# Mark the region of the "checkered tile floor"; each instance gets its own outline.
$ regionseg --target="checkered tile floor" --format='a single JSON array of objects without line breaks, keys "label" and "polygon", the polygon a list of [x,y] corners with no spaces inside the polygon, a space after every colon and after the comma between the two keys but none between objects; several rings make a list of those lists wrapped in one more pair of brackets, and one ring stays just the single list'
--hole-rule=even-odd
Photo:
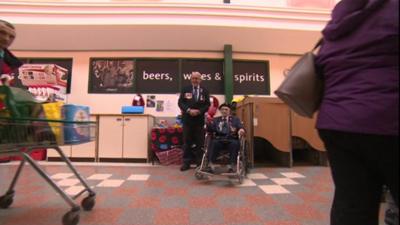
[{"label": "checkered tile floor", "polygon": [[[333,187],[328,167],[261,168],[253,169],[242,185],[238,185],[236,180],[214,178],[210,180],[197,180],[194,176],[194,171],[179,172],[179,166],[150,166],[146,165],[134,166],[125,165],[121,166],[76,164],[78,170],[97,194],[96,205],[92,211],[81,213],[80,225],[239,225],[328,225],[330,208],[333,192]],[[61,218],[69,210],[69,206],[62,199],[33,169],[28,166],[24,169],[16,188],[16,194],[13,205],[7,210],[0,209],[0,225],[54,225],[61,224]],[[70,172],[67,167],[56,164],[46,164],[42,167],[68,194],[73,195],[82,190],[82,186]],[[18,164],[0,164],[0,190],[3,194],[10,183]],[[78,204],[82,197],[76,200]]]},{"label": "checkered tile floor", "polygon": [[[236,187],[251,187],[255,186],[260,188],[264,193],[269,194],[287,194],[292,193],[283,186],[290,185],[298,185],[300,184],[294,180],[299,179],[305,179],[306,177],[300,173],[292,172],[283,172],[279,178],[268,178],[265,174],[261,173],[251,173],[247,175],[247,177],[242,184],[237,184]],[[151,174],[133,174],[125,179],[113,179],[113,174],[94,174],[86,178],[87,181],[97,181],[92,183],[97,183],[90,188],[100,187],[117,188],[123,185],[124,182],[135,181],[146,181],[150,178]],[[73,173],[57,173],[50,177],[59,185],[59,186],[63,188],[66,193],[70,195],[75,195],[83,190],[84,188],[80,183],[78,179],[71,177],[74,177]],[[230,182],[234,182],[234,180],[226,180]],[[270,184],[264,184],[268,182],[268,180]]]},{"label": "checkered tile floor", "polygon": [[[87,181],[96,185],[90,186],[93,190],[97,187],[118,188],[125,182],[130,181],[147,181],[151,175],[147,174],[133,174],[125,179],[113,179],[111,174],[94,174],[86,178]],[[79,193],[84,190],[84,186],[80,182],[79,180],[75,178],[73,173],[58,173],[50,177],[56,182],[58,186],[62,187],[67,194],[71,195],[75,195]]]}]

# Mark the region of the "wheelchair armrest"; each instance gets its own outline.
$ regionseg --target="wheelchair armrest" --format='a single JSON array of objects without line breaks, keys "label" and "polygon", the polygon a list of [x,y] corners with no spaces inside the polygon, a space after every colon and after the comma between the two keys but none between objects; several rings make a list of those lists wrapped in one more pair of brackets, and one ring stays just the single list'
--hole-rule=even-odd
[{"label": "wheelchair armrest", "polygon": [[206,137],[209,137],[214,138],[215,136],[215,132],[207,131],[205,133]]}]

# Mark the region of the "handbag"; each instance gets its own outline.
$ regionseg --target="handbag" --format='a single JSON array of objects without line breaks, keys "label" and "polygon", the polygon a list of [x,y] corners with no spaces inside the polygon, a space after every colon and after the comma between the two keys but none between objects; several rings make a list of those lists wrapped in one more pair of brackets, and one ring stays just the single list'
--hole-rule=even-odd
[{"label": "handbag", "polygon": [[314,113],[318,110],[322,99],[323,91],[323,77],[317,73],[314,60],[315,60],[314,51],[322,44],[322,39],[320,39],[313,49],[305,54],[292,66],[285,79],[280,85],[274,93],[296,113],[304,117],[312,118]]}]

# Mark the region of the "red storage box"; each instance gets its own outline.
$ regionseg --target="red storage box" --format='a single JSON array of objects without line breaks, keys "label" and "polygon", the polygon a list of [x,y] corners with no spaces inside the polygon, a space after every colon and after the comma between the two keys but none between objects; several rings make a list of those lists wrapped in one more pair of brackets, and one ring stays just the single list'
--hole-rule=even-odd
[{"label": "red storage box", "polygon": [[151,133],[152,145],[152,150],[156,152],[159,151],[165,151],[175,148],[173,147],[181,146],[183,143],[183,132],[182,128],[177,128],[171,127],[169,128],[153,128]]},{"label": "red storage box", "polygon": [[[46,149],[39,149],[37,150],[33,150],[30,154],[30,155],[32,158],[32,159],[40,161],[41,160],[45,160],[46,158],[46,151],[47,153]],[[9,158],[11,158],[11,160],[16,161],[20,161],[22,158],[19,156],[14,156]]]},{"label": "red storage box", "polygon": [[9,162],[11,159],[11,157],[0,157],[0,163],[3,162]]},{"label": "red storage box", "polygon": [[155,152],[155,153],[159,160],[161,165],[181,165],[182,163],[183,153],[182,149],[176,148],[174,149],[173,149],[165,151]]}]

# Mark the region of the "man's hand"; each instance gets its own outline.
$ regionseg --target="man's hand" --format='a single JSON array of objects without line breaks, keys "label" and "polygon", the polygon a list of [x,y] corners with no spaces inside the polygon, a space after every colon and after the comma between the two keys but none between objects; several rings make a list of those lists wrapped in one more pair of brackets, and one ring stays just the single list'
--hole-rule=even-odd
[{"label": "man's hand", "polygon": [[195,109],[194,112],[195,110],[195,116],[197,116],[201,114],[200,110]]},{"label": "man's hand", "polygon": [[239,137],[243,137],[245,134],[245,130],[243,129],[241,129],[238,131]]},{"label": "man's hand", "polygon": [[189,112],[189,114],[193,117],[200,115],[200,110],[195,109],[191,109]]}]

